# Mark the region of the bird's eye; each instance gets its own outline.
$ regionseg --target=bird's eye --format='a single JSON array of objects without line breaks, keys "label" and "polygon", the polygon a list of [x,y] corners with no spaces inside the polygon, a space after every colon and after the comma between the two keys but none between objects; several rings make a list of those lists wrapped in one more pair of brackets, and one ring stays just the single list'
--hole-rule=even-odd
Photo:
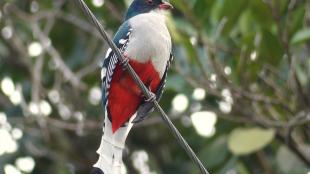
[{"label": "bird's eye", "polygon": [[146,0],[146,2],[150,5],[154,4],[153,3],[153,0]]}]

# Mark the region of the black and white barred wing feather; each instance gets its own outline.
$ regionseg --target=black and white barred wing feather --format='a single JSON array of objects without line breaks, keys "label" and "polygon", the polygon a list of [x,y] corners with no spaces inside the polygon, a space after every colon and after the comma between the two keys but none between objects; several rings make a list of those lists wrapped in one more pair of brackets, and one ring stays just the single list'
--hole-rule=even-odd
[{"label": "black and white barred wing feather", "polygon": [[[113,52],[111,48],[107,50],[107,52],[106,56],[103,62],[101,73],[102,87],[102,97],[104,106],[106,106],[109,93],[109,90],[113,74],[113,73],[118,62],[118,59],[115,53]],[[132,28],[129,26],[128,22],[125,22],[120,28],[118,32],[116,34],[113,40],[116,46],[120,49],[121,53],[124,53],[128,45],[130,36],[132,32]]]}]

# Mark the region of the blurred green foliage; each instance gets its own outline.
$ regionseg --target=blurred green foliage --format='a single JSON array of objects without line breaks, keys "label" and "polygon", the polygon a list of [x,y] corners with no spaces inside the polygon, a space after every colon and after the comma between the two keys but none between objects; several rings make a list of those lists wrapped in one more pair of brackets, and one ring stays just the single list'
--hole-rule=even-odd
[{"label": "blurred green foliage", "polygon": [[[175,58],[168,79],[167,89],[161,101],[161,105],[169,114],[180,131],[212,174],[243,174],[262,173],[305,174],[310,171],[310,49],[310,2],[305,0],[171,0],[176,9],[168,16],[168,24],[174,43],[173,53]],[[100,82],[100,63],[108,47],[84,16],[77,4],[72,0],[37,1],[33,0],[5,0],[0,2],[0,80],[11,78],[17,91],[23,95],[20,101],[4,92],[3,87],[0,93],[0,113],[7,115],[8,123],[0,123],[1,130],[7,129],[13,135],[13,130],[9,126],[23,130],[23,136],[17,140],[18,148],[16,152],[0,153],[0,174],[8,163],[15,165],[16,159],[22,156],[31,156],[35,161],[35,167],[31,173],[62,174],[72,173],[87,174],[97,158],[96,150],[100,143],[103,114],[102,108],[98,101]],[[147,163],[152,171],[165,174],[198,173],[197,169],[176,142],[157,114],[153,113],[149,119],[138,125],[132,130],[127,142],[128,146],[124,153],[124,161],[128,173],[138,173],[134,165],[133,153],[139,150],[147,151],[149,159]],[[105,27],[112,37],[121,23],[129,1],[95,0],[87,0],[88,5]],[[217,117],[214,134],[202,136],[196,126],[191,123],[191,115],[200,111],[207,111],[215,113]],[[178,94],[186,94],[189,105],[184,112],[176,112],[172,102]],[[41,106],[46,110],[42,101],[47,102],[51,110],[46,117],[35,109]],[[202,88],[207,95],[198,101],[193,92]],[[42,48],[38,55],[34,55],[40,48],[31,49],[34,43],[39,43]]]}]

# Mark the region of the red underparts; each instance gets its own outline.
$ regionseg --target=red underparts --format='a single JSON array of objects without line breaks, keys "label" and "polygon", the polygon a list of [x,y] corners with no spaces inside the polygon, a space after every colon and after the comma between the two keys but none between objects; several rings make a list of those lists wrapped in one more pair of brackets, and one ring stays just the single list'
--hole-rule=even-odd
[{"label": "red underparts", "polygon": [[[115,132],[134,115],[143,100],[142,93],[141,91],[132,78],[128,72],[123,70],[121,65],[118,64],[116,67],[112,77],[111,85],[109,90],[108,103],[108,109],[110,116],[112,124],[112,129],[113,133]],[[140,63],[136,61],[130,60],[130,64],[138,75],[144,84],[153,92],[155,92],[160,82],[160,78],[159,75],[150,61],[144,63]]]}]

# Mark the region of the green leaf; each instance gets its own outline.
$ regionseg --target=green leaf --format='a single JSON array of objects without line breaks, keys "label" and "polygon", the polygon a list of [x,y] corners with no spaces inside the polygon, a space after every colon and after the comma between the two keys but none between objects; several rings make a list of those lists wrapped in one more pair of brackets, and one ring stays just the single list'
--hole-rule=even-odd
[{"label": "green leaf", "polygon": [[301,66],[297,66],[296,68],[296,72],[297,76],[300,81],[301,85],[306,86],[308,82],[309,76],[305,70],[304,72]]},{"label": "green leaf", "polygon": [[189,4],[186,4],[178,0],[171,0],[170,2],[172,3],[174,7],[182,11],[186,11],[188,9],[187,5]]},{"label": "green leaf", "polygon": [[232,156],[222,167],[219,172],[216,172],[220,174],[226,174],[230,172],[228,171],[235,171],[237,166],[236,165],[238,158],[236,156]]},{"label": "green leaf", "polygon": [[307,41],[309,41],[310,39],[310,28],[305,28],[307,29],[304,29],[300,31],[297,32],[293,37],[291,41],[291,44],[296,44],[301,43]]},{"label": "green leaf", "polygon": [[294,11],[292,14],[290,25],[290,33],[289,31],[290,37],[298,31],[302,29],[303,27],[305,13],[306,9],[305,11],[305,6],[301,6],[299,7],[295,10]]},{"label": "green leaf", "polygon": [[205,163],[208,167],[213,168],[223,163],[227,157],[229,153],[228,154],[227,143],[227,138],[226,136],[222,136],[218,138],[213,142],[208,147],[203,149],[199,156],[201,157],[201,158]]},{"label": "green leaf", "polygon": [[243,163],[239,162],[237,164],[237,168],[238,174],[250,174],[250,173],[247,168]]},{"label": "green leaf", "polygon": [[[253,16],[250,10],[245,11],[240,17],[239,22],[239,27],[241,32],[245,35],[250,35],[248,34],[254,35],[255,27],[255,21],[253,20]],[[252,42],[254,41],[252,40],[251,40]]]},{"label": "green leaf", "polygon": [[221,12],[223,4],[223,0],[220,0],[216,1],[213,5],[211,9],[210,18],[211,22],[214,26],[217,25],[218,21],[219,22],[221,18]]},{"label": "green leaf", "polygon": [[244,0],[233,0],[235,1],[229,0],[225,0],[222,7],[221,12],[221,19],[224,17],[226,17],[228,21],[227,22],[224,27],[223,32],[224,33],[229,33],[232,29],[232,28],[236,26],[237,21],[238,21],[240,16],[244,11],[247,7],[248,1]]},{"label": "green leaf", "polygon": [[263,148],[270,143],[273,139],[275,134],[274,130],[270,129],[269,130],[265,129],[257,128],[253,127],[255,128],[238,128],[233,130],[230,135],[228,139],[228,147],[231,152],[236,155],[246,155],[257,151]]},{"label": "green leaf", "polygon": [[262,39],[259,48],[259,59],[261,62],[262,63],[268,63],[272,65],[277,66],[281,61],[283,56],[284,50],[279,37],[275,34],[267,30],[263,30],[262,33]]},{"label": "green leaf", "polygon": [[272,14],[267,5],[263,1],[259,0],[251,0],[250,2],[249,0],[251,12],[253,16],[253,20],[257,21],[260,25],[260,27],[265,28],[270,28],[274,22],[273,22],[272,18],[273,20]]},{"label": "green leaf", "polygon": [[[305,166],[291,151],[284,146],[281,146],[278,151],[276,157],[276,161],[281,173],[286,174],[292,174],[292,173],[296,174],[307,173],[310,169]],[[308,149],[309,151],[309,146]]]}]

